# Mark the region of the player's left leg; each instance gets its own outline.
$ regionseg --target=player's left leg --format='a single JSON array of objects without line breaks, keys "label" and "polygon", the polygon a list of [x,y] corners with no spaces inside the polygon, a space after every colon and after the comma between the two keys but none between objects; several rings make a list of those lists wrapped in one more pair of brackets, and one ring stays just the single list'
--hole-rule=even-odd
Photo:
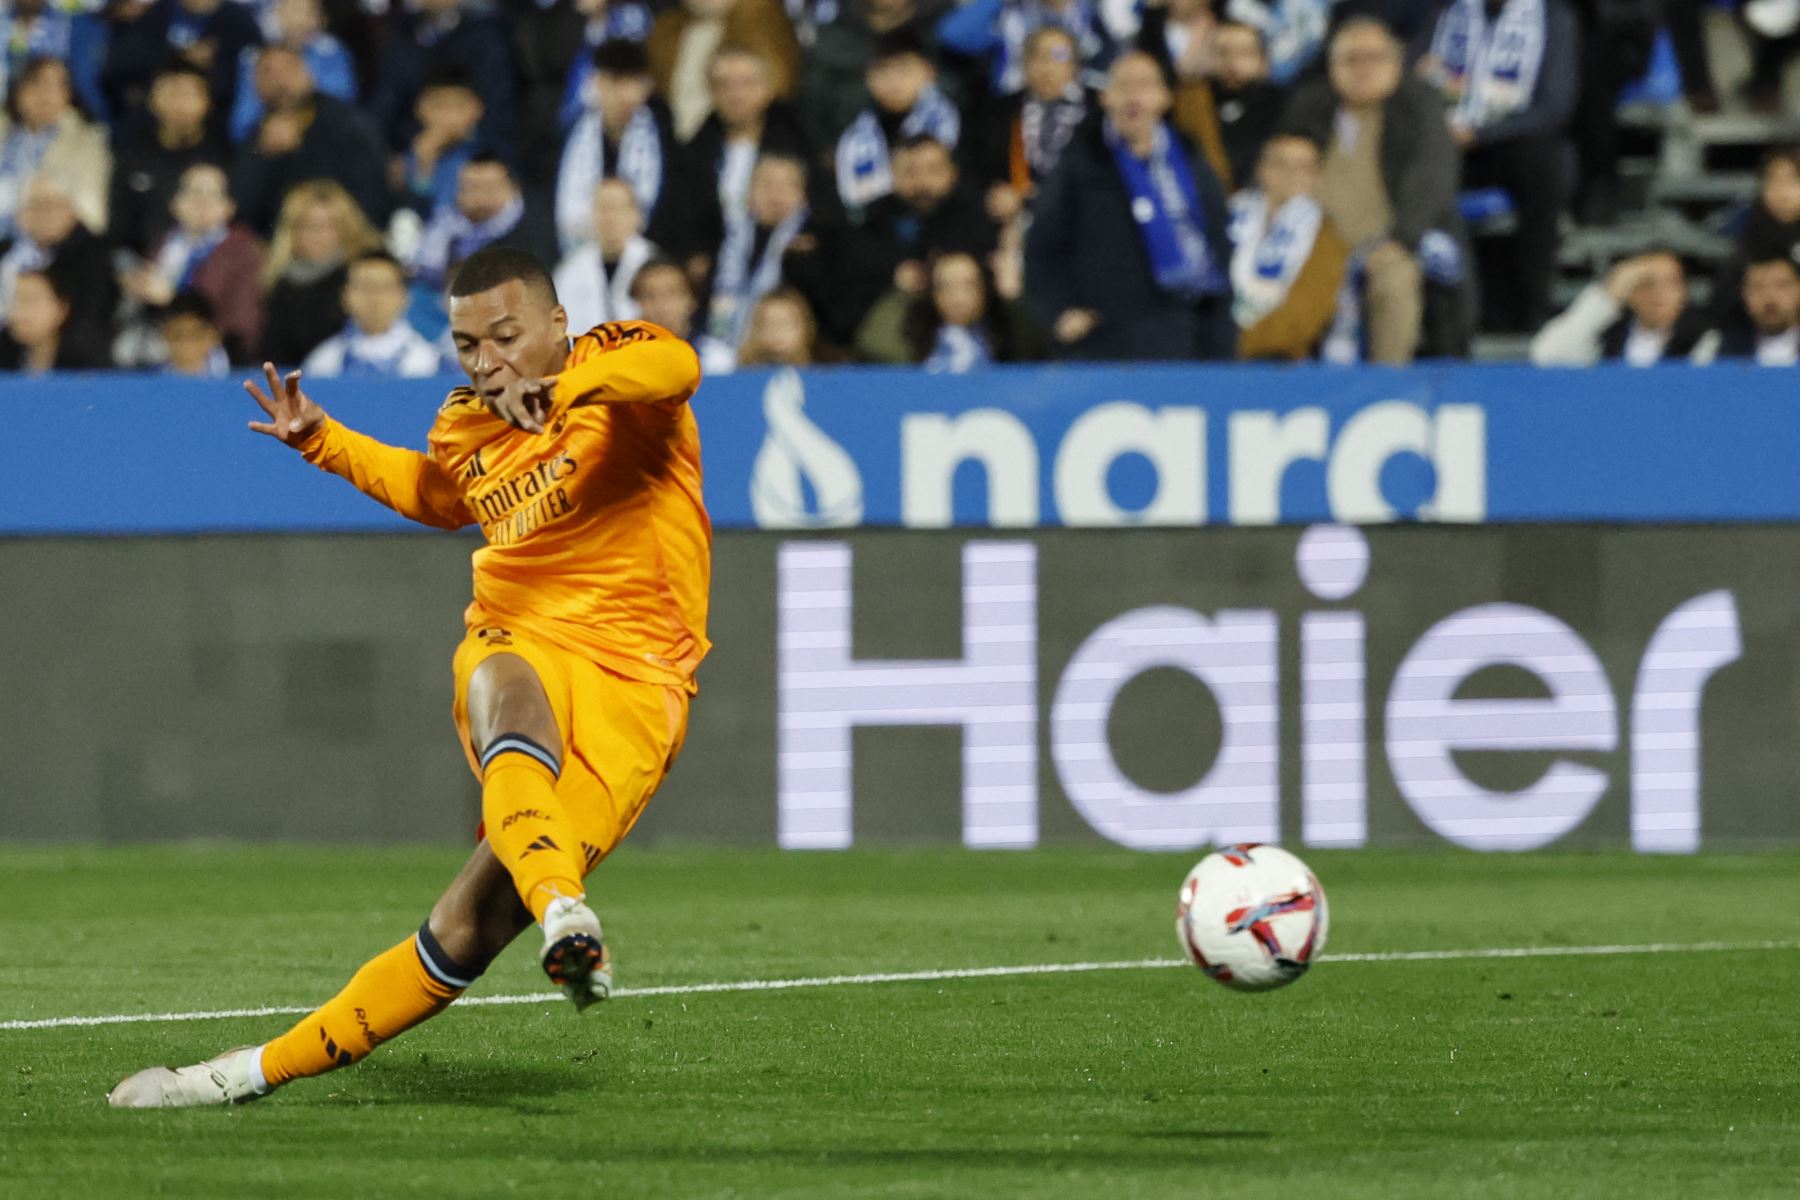
[{"label": "player's left leg", "polygon": [[236,1049],[206,1062],[173,1070],[160,1067],[138,1072],[115,1087],[108,1098],[113,1107],[184,1107],[250,1101],[293,1079],[318,1075],[359,1061],[379,1045],[440,1012],[459,996],[533,919],[516,895],[510,875],[483,841],[434,906],[428,919],[415,934],[366,963],[336,996],[265,1046]]}]

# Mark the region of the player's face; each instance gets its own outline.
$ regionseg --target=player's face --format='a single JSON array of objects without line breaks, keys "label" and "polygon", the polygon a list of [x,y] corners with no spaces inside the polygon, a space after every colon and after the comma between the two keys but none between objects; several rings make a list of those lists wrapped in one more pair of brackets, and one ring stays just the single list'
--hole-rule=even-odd
[{"label": "player's face", "polygon": [[1770,336],[1783,334],[1800,322],[1800,273],[1790,262],[1772,262],[1749,267],[1741,293],[1745,307],[1759,333]]},{"label": "player's face", "polygon": [[983,283],[979,266],[973,258],[961,254],[946,256],[937,263],[932,275],[932,298],[941,320],[947,325],[967,327],[976,323],[984,316],[985,301]]},{"label": "player's face", "polygon": [[1366,106],[1383,103],[1399,87],[1403,68],[1401,48],[1394,38],[1374,26],[1362,25],[1341,34],[1332,45],[1329,54],[1329,77],[1334,90],[1345,103],[1352,106]]},{"label": "player's face", "polygon": [[717,59],[709,72],[709,84],[714,107],[723,122],[729,126],[738,125],[759,118],[771,104],[772,94],[766,69],[758,58],[745,54],[730,54]]},{"label": "player's face", "polygon": [[1784,158],[1772,161],[1764,170],[1760,186],[1761,203],[1773,218],[1784,224],[1800,220],[1800,167],[1790,160]]},{"label": "player's face", "polygon": [[1215,34],[1216,73],[1221,82],[1231,88],[1240,88],[1267,78],[1269,66],[1259,39],[1254,31],[1243,27],[1232,26],[1221,29]]},{"label": "player's face", "polygon": [[449,299],[451,330],[460,366],[469,377],[473,388],[486,399],[493,399],[510,384],[554,375],[562,370],[568,351],[567,313],[521,280],[511,280],[487,291]]},{"label": "player's face", "polygon": [[679,270],[672,267],[658,267],[640,274],[635,283],[636,297],[644,319],[668,329],[680,336],[687,337],[697,305],[693,292]]},{"label": "player's face", "polygon": [[1040,100],[1047,101],[1061,96],[1075,80],[1078,70],[1076,49],[1072,39],[1060,32],[1041,34],[1035,39],[1025,64],[1025,82],[1031,93]]},{"label": "player's face", "polygon": [[343,295],[344,311],[364,333],[373,335],[387,332],[399,320],[407,305],[407,295],[404,279],[393,266],[381,262],[369,262],[352,267]]},{"label": "player's face", "polygon": [[1672,328],[1686,304],[1685,280],[1680,263],[1671,256],[1660,256],[1648,261],[1629,298],[1630,307],[1638,323],[1648,329],[1660,330]]}]

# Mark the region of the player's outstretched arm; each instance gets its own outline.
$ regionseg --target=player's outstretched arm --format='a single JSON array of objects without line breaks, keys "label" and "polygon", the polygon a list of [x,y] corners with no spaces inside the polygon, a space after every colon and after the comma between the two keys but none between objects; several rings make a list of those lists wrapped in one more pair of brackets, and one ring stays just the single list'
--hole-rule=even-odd
[{"label": "player's outstretched arm", "polygon": [[590,352],[555,377],[553,409],[595,403],[686,402],[700,385],[701,373],[697,355],[690,344],[659,325],[638,320],[603,324],[577,340],[577,355],[586,347]]},{"label": "player's outstretched arm", "polygon": [[350,429],[331,419],[300,387],[301,372],[297,370],[282,378],[271,363],[263,364],[269,389],[266,393],[254,380],[245,381],[245,389],[263,410],[269,420],[248,422],[250,430],[273,437],[301,453],[307,461],[343,478],[374,499],[411,520],[438,528],[457,529],[475,522],[454,480],[429,457],[412,450],[387,445]]}]

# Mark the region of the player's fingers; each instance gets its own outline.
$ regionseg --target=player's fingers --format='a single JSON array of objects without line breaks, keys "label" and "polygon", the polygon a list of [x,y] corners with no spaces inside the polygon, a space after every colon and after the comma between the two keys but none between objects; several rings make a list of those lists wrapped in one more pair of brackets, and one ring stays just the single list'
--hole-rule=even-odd
[{"label": "player's fingers", "polygon": [[265,361],[263,365],[264,374],[268,384],[271,395],[275,397],[285,397],[286,394],[279,375],[273,363]]},{"label": "player's fingers", "polygon": [[277,426],[271,423],[251,421],[246,424],[251,431],[276,437],[280,436]]},{"label": "player's fingers", "polygon": [[245,380],[243,384],[245,390],[268,415],[274,416],[276,412],[275,402],[252,380]]},{"label": "player's fingers", "polygon": [[297,369],[287,375],[284,382],[287,396],[291,399],[298,400],[300,395],[301,370]]}]

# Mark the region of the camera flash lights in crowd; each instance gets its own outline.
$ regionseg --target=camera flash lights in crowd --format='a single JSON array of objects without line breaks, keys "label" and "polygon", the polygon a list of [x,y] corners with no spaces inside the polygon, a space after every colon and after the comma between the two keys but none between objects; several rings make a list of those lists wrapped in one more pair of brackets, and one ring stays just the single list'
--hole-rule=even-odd
[{"label": "camera flash lights in crowd", "polygon": [[1329,922],[1326,895],[1314,874],[1295,855],[1271,845],[1243,844],[1218,850],[1201,860],[1184,879],[1179,896],[1177,932],[1187,954],[1209,977],[1233,989],[1257,992],[1281,987],[1301,977],[1325,944]]}]

